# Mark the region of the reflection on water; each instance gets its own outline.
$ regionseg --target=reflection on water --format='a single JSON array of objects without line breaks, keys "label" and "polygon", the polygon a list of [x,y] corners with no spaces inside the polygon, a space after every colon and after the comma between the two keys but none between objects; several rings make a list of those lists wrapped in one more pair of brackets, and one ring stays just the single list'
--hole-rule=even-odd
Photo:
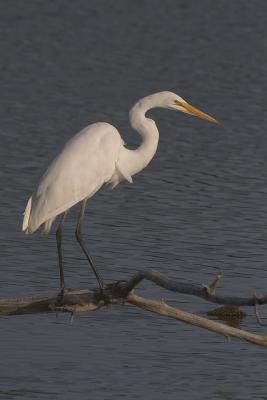
[{"label": "reflection on water", "polygon": [[[199,120],[165,110],[156,110],[150,114],[157,121],[160,132],[160,144],[156,157],[146,170],[134,178],[134,185],[125,184],[110,193],[104,189],[89,202],[85,228],[93,257],[106,280],[125,279],[141,268],[152,267],[175,277],[202,283],[209,282],[218,270],[223,270],[225,278],[219,290],[226,294],[247,295],[266,293],[267,170],[266,165],[267,148],[265,98],[266,32],[266,3],[234,1],[171,2],[149,1],[123,2],[76,1],[68,2],[15,1],[0,3],[1,50],[0,145],[1,297],[57,291],[58,279],[55,236],[23,235],[19,230],[26,201],[48,163],[71,135],[90,122],[105,121],[115,124],[131,147],[138,144],[138,135],[129,128],[127,112],[135,100],[149,93],[161,90],[173,90],[219,120],[221,124],[215,127]],[[266,394],[265,350],[236,340],[227,343],[223,337],[147,313],[129,306],[76,316],[73,325],[62,315],[57,321],[53,315],[1,318],[0,398],[52,399],[163,399],[263,399]],[[68,216],[63,244],[67,285],[73,287],[93,285],[94,279],[74,239],[75,220],[78,214],[76,209]],[[143,284],[140,292],[149,297],[165,299],[187,310],[203,314],[214,306],[197,299],[166,293],[150,284]],[[264,328],[258,326],[250,309],[241,324],[242,328],[264,333]]]}]

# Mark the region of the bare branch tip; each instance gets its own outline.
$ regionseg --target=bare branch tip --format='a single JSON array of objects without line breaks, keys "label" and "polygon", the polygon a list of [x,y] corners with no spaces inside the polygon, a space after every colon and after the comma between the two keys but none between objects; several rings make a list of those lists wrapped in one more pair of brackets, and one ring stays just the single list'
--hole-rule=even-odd
[{"label": "bare branch tip", "polygon": [[223,277],[223,274],[220,270],[219,272],[215,278],[211,283],[212,284],[206,285],[202,285],[205,289],[208,295],[215,295],[216,290],[218,285],[220,281]]}]

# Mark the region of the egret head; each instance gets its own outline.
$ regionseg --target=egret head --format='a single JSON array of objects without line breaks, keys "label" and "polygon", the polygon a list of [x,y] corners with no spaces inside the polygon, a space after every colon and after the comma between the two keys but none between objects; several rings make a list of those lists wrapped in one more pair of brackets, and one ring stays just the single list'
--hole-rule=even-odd
[{"label": "egret head", "polygon": [[179,96],[171,92],[164,92],[166,93],[165,100],[166,102],[165,107],[169,109],[182,112],[187,114],[196,116],[204,120],[206,120],[213,123],[218,123],[218,121],[212,117],[205,113],[194,107]]},{"label": "egret head", "polygon": [[154,108],[163,108],[182,112],[187,114],[196,116],[204,120],[208,121],[212,123],[218,123],[217,120],[205,113],[194,107],[183,99],[183,98],[172,92],[168,91],[164,91],[152,94],[141,99],[136,103],[130,111],[130,118],[132,126],[138,130],[139,122],[144,122],[140,120],[140,115],[143,116],[148,111]]}]

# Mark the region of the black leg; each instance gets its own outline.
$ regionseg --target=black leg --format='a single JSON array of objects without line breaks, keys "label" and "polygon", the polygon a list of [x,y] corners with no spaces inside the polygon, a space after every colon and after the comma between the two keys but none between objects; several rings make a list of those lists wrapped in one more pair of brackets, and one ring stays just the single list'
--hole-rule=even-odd
[{"label": "black leg", "polygon": [[62,234],[64,222],[67,214],[67,210],[62,216],[58,228],[56,232],[57,247],[58,253],[59,268],[60,276],[60,283],[61,293],[64,294],[65,284],[63,268],[62,251]]},{"label": "black leg", "polygon": [[94,265],[91,257],[87,251],[84,244],[82,233],[82,225],[84,217],[85,209],[87,200],[83,200],[81,204],[81,207],[77,225],[75,235],[76,233],[76,238],[84,253],[96,277],[99,284],[100,289],[102,290],[106,287],[105,286],[104,282],[100,274],[97,270]]}]

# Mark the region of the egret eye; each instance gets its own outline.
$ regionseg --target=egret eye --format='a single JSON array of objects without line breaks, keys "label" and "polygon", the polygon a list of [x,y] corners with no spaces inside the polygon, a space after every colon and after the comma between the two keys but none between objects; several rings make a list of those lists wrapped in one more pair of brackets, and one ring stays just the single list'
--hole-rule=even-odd
[{"label": "egret eye", "polygon": [[183,105],[181,101],[177,100],[174,101],[175,105],[182,106]]}]

